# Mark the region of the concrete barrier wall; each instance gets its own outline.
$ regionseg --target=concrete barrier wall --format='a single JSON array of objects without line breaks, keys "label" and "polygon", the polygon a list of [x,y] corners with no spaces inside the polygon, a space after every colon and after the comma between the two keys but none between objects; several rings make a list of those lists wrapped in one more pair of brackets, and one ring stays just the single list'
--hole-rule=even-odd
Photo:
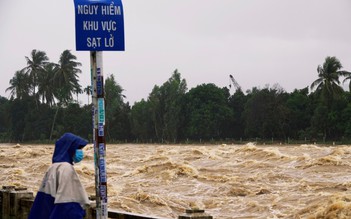
[{"label": "concrete barrier wall", "polygon": [[[17,188],[13,186],[3,186],[0,190],[0,219],[27,219],[29,213],[32,205],[34,201],[34,197],[32,192],[28,192],[26,188]],[[109,210],[108,213],[108,217],[115,219],[171,219],[169,218],[163,218],[159,217],[136,214],[128,212]],[[202,210],[196,210],[192,209],[190,210],[186,210],[184,214],[179,216],[178,219],[213,219],[213,217],[208,215]],[[85,219],[96,219],[96,214],[95,209],[92,207],[86,210],[87,215],[86,215]]]},{"label": "concrete barrier wall", "polygon": [[20,201],[24,199],[28,199],[33,200],[34,199],[33,194],[34,193],[28,192],[26,188],[16,188],[13,186],[3,186],[3,187],[0,191],[0,219],[27,219],[30,208],[33,202],[30,204],[26,206]]}]

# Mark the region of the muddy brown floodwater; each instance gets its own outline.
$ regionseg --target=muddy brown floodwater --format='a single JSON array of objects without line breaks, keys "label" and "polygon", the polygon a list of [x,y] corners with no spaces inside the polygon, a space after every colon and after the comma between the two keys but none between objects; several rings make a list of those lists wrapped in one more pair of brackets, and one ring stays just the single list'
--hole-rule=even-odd
[{"label": "muddy brown floodwater", "polygon": [[[175,218],[189,208],[202,208],[216,219],[245,218],[351,218],[351,147],[346,145],[336,146],[301,145],[275,146],[257,146],[253,144],[241,145],[213,145],[209,146],[189,145],[144,145],[120,144],[118,145],[107,145],[107,163],[109,208],[136,213],[152,215],[169,218]],[[24,145],[0,144],[0,185],[12,185],[25,187],[36,193],[45,172],[50,164],[54,145]],[[83,161],[75,166],[83,184],[90,195],[94,195],[95,189],[93,155],[93,148],[91,144],[84,149],[86,157]]]}]

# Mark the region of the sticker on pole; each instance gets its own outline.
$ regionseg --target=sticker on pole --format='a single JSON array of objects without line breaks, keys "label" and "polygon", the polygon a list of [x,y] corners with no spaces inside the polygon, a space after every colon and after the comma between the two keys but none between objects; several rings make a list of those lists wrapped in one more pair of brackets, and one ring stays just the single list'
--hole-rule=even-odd
[{"label": "sticker on pole", "polygon": [[124,19],[122,1],[120,0],[74,0],[75,8],[75,17],[76,39],[76,51],[125,51],[124,34]]}]

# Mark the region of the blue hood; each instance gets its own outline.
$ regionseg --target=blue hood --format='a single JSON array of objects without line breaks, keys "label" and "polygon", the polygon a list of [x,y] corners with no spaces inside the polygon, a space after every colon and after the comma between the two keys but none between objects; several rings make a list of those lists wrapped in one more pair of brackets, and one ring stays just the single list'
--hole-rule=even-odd
[{"label": "blue hood", "polygon": [[63,162],[67,162],[71,164],[73,164],[73,158],[72,158],[76,150],[77,149],[85,147],[88,143],[89,142],[82,138],[71,133],[65,133],[61,138],[57,140],[55,144],[55,148],[52,160],[52,163]]}]

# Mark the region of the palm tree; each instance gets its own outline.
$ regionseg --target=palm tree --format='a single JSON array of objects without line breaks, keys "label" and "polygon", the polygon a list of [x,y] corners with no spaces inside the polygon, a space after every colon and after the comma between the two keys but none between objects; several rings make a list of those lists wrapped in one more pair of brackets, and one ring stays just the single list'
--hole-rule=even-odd
[{"label": "palm tree", "polygon": [[343,91],[339,84],[340,84],[339,77],[344,75],[346,71],[341,71],[342,66],[340,62],[336,57],[333,57],[327,56],[324,63],[322,66],[320,64],[317,68],[318,75],[318,79],[313,82],[310,86],[312,90],[316,87],[316,91],[321,92],[322,97],[327,103],[329,105],[331,100],[335,97],[337,97]]},{"label": "palm tree", "polygon": [[21,99],[25,96],[29,96],[28,95],[30,92],[30,79],[28,75],[26,74],[25,73],[24,69],[17,71],[16,72],[13,78],[9,82],[11,86],[6,89],[6,93],[8,91],[10,91],[10,97],[12,98],[16,98]]},{"label": "palm tree", "polygon": [[[332,103],[334,99],[339,97],[343,90],[340,85],[339,77],[344,76],[347,72],[340,70],[342,66],[340,62],[336,57],[332,57],[328,56],[322,66],[317,66],[318,77],[320,77],[311,84],[311,89],[316,88],[317,94],[321,94],[321,100],[322,100],[321,104],[316,110],[314,114],[314,118],[319,118],[315,121],[319,121],[319,123],[317,122],[316,128],[323,131],[323,138],[325,142],[330,129],[330,122],[328,118],[329,113],[332,111]],[[320,110],[324,108],[326,110]]]},{"label": "palm tree", "polygon": [[93,86],[89,85],[88,86],[84,88],[83,92],[85,92],[88,96],[88,106],[89,104],[90,95],[92,95],[92,87]]},{"label": "palm tree", "polygon": [[43,103],[45,102],[51,106],[55,104],[55,100],[56,88],[54,85],[54,77],[56,70],[57,72],[56,64],[52,63],[49,63],[44,66],[43,73],[38,75],[38,96],[41,97]]},{"label": "palm tree", "polygon": [[37,83],[39,75],[43,72],[43,68],[44,66],[47,62],[49,60],[45,52],[44,51],[34,50],[36,49],[32,50],[30,57],[25,57],[27,62],[27,66],[24,69],[29,76],[31,80],[31,89],[33,92],[33,96],[36,96],[36,91]]},{"label": "palm tree", "polygon": [[72,93],[80,91],[80,86],[78,82],[78,73],[81,73],[81,71],[78,67],[82,64],[76,61],[77,58],[69,51],[71,50],[66,50],[61,54],[58,66],[58,68],[55,74],[55,82],[56,84],[59,88],[58,98],[60,102],[68,103],[68,102],[72,100]]},{"label": "palm tree", "polygon": [[57,63],[54,78],[54,87],[56,88],[55,95],[59,102],[56,107],[56,111],[54,117],[50,134],[50,140],[51,140],[55,125],[58,112],[62,105],[69,103],[72,99],[72,93],[77,93],[81,92],[81,87],[78,80],[78,73],[81,73],[81,71],[78,67],[82,64],[76,61],[77,58],[68,49],[62,52],[58,65]]},{"label": "palm tree", "polygon": [[78,104],[78,95],[84,92],[83,91],[81,88],[81,85],[77,82],[74,86],[73,91],[76,95],[76,99],[77,97],[76,101]]}]

